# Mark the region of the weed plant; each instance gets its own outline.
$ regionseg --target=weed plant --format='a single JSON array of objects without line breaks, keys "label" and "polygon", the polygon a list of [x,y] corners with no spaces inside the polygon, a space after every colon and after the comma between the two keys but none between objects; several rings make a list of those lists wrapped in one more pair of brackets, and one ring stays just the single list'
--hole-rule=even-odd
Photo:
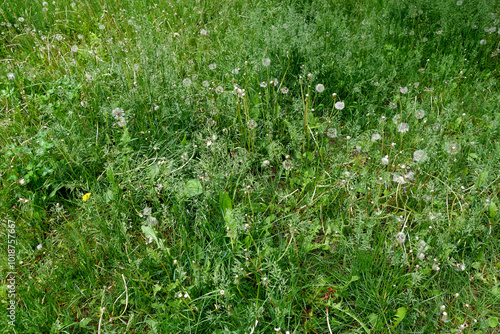
[{"label": "weed plant", "polygon": [[[497,1],[360,1],[237,0],[233,1],[157,1],[66,0],[48,1],[3,1],[0,12],[0,145],[2,246],[7,244],[10,220],[16,224],[16,318],[14,327],[7,317],[9,283],[2,277],[0,289],[2,308],[1,329],[17,333],[494,333],[499,330],[500,304],[499,212],[500,172],[500,91],[499,87],[500,5]],[[3,276],[9,272],[7,245],[0,254]]]}]

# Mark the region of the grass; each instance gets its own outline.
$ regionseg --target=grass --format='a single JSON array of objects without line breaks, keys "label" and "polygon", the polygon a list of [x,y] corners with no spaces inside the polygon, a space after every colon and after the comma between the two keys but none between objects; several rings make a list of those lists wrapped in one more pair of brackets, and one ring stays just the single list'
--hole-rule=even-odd
[{"label": "grass", "polygon": [[[499,329],[500,304],[499,179],[500,150],[499,3],[494,1],[270,1],[95,1],[59,0],[55,2],[4,2],[0,11],[1,30],[0,67],[1,127],[0,186],[2,233],[1,329],[15,333],[496,333]],[[9,304],[15,303],[15,321],[8,317]]]}]

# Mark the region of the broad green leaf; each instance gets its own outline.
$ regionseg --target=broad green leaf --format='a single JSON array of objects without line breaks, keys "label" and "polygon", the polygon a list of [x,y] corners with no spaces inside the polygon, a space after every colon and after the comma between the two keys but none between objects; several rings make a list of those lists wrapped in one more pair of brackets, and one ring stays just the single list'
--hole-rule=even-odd
[{"label": "broad green leaf", "polygon": [[496,217],[497,211],[497,205],[493,202],[491,202],[489,206],[490,212],[490,218],[493,219]]},{"label": "broad green leaf", "polygon": [[399,307],[394,318],[394,323],[393,328],[396,328],[401,322],[405,317],[407,312],[407,309],[404,307]]},{"label": "broad green leaf", "polygon": [[220,195],[220,202],[223,212],[224,212],[228,209],[232,210],[232,202],[227,192],[222,192]]},{"label": "broad green leaf", "polygon": [[191,179],[193,180],[189,180],[186,184],[186,193],[187,197],[191,197],[196,196],[202,193],[203,190],[202,187],[201,183],[197,180],[195,179]]},{"label": "broad green leaf", "polygon": [[496,327],[498,325],[499,321],[498,317],[490,317],[488,320],[488,325],[492,328]]}]

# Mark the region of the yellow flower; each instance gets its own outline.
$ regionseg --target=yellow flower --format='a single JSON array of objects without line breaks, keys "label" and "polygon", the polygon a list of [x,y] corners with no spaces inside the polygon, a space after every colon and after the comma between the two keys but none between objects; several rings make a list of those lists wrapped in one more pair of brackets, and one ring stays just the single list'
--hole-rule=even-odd
[{"label": "yellow flower", "polygon": [[86,202],[89,198],[91,194],[92,193],[86,193],[83,197],[83,201]]}]

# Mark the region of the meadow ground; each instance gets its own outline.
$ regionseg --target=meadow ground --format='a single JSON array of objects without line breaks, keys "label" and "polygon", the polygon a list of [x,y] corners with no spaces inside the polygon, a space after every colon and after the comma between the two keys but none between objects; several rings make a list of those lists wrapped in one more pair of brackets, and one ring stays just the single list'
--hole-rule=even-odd
[{"label": "meadow ground", "polygon": [[50,1],[1,1],[0,18],[0,179],[1,260],[2,266],[0,327],[3,333],[496,333],[500,332],[500,214],[499,205],[500,181],[500,3],[496,1],[295,0],[171,1],[58,0]]}]

